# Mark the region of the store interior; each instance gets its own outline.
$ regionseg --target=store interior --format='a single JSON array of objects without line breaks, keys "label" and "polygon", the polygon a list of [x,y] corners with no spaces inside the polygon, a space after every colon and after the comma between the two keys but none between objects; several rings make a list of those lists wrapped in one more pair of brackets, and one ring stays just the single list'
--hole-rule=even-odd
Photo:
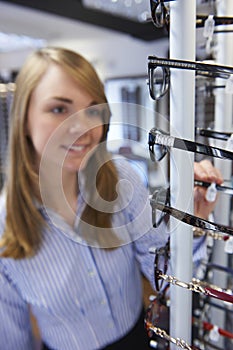
[{"label": "store interior", "polygon": [[[170,28],[157,28],[151,18],[150,1],[105,1],[104,8],[100,6],[101,1],[74,0],[60,1],[0,1],[0,169],[5,163],[9,126],[8,121],[11,102],[14,94],[14,79],[29,53],[40,47],[47,46],[62,46],[79,52],[92,62],[104,83],[107,96],[113,111],[112,124],[109,134],[109,147],[112,152],[124,155],[141,175],[152,193],[156,188],[169,185],[177,195],[177,172],[184,190],[179,192],[175,206],[185,211],[192,212],[191,180],[187,180],[194,168],[187,166],[192,158],[181,157],[174,155],[175,165],[170,163],[169,157],[165,157],[160,163],[152,161],[148,148],[148,132],[154,127],[169,132],[175,131],[176,136],[213,147],[226,148],[225,142],[230,140],[233,133],[233,104],[231,87],[226,91],[225,77],[214,78],[204,74],[196,75],[181,69],[177,71],[170,69],[170,90],[160,98],[153,99],[149,90],[148,57],[175,58],[233,67],[233,19],[231,24],[215,26],[215,32],[208,36],[206,26],[189,26],[189,22],[194,20],[194,15],[204,15],[210,20],[214,16],[233,18],[233,7],[232,0],[190,0],[190,7],[182,0],[166,2],[165,6],[170,9]],[[173,294],[170,310],[170,330],[168,326],[169,313],[166,309],[166,331],[177,339],[181,337],[201,349],[233,349],[233,309],[232,304],[190,291],[186,300],[179,300],[184,296],[177,291]],[[232,238],[224,239],[221,233],[208,235],[208,255],[200,269],[198,277],[210,285],[218,286],[232,294],[233,282],[233,257]],[[182,227],[182,231],[188,233],[179,238],[179,230],[174,224],[174,240],[171,246],[180,258],[174,271],[191,281],[192,276],[181,270],[180,265],[192,266],[192,256],[184,246],[189,246],[192,239],[192,228],[186,226]],[[212,221],[232,228],[233,223],[232,208],[232,193],[228,195],[219,189],[219,201]],[[231,189],[233,185],[232,176],[232,160],[223,161],[207,155],[224,174],[224,186]],[[195,132],[195,127],[229,133],[225,139],[209,138]],[[145,280],[145,305],[149,305],[149,296],[153,292]],[[157,333],[154,348],[161,349],[166,347]],[[170,345],[170,349],[182,348],[192,349],[176,341]],[[196,153],[195,160],[201,160],[207,157]],[[2,186],[5,175],[1,172],[0,185]],[[163,327],[165,322],[157,322],[156,327]],[[188,89],[184,88],[185,83],[190,84]],[[107,2],[112,4],[107,9]],[[179,290],[183,288],[171,286]]]}]

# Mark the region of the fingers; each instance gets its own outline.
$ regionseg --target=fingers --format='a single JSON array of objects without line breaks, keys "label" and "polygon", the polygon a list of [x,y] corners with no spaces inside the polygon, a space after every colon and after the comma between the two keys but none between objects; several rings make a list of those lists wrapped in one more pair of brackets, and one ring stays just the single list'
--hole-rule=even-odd
[{"label": "fingers", "polygon": [[206,189],[198,186],[195,186],[194,191],[194,211],[195,215],[204,219],[208,219],[208,218],[210,214],[214,209],[217,201],[217,196],[215,200],[215,201],[210,202],[206,200]]},{"label": "fingers", "polygon": [[[212,164],[209,160],[203,160],[200,162],[194,162],[194,177],[196,180],[219,184],[219,185],[223,183],[223,178],[219,170],[215,167]],[[194,207],[195,215],[204,218],[208,218],[209,214],[213,211],[216,204],[217,198],[213,201],[207,201],[206,196],[207,189],[203,187],[195,186],[194,191]]]},{"label": "fingers", "polygon": [[203,160],[199,162],[194,162],[194,178],[197,180],[210,182],[214,182],[217,184],[222,184],[223,182],[223,178],[219,170],[215,167],[212,164],[209,160]]}]

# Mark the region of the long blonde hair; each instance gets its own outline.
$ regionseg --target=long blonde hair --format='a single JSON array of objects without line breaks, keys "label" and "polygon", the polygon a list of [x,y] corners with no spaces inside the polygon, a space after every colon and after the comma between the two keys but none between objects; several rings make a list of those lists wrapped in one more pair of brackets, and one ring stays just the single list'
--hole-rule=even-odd
[{"label": "long blonde hair", "polygon": [[[51,47],[41,49],[31,54],[18,74],[16,81],[16,89],[11,112],[10,129],[9,157],[7,174],[5,186],[6,194],[6,221],[5,230],[1,240],[0,245],[3,249],[1,256],[6,257],[11,257],[17,259],[28,257],[34,255],[40,247],[42,238],[42,230],[46,223],[39,210],[35,205],[35,200],[40,202],[38,171],[37,171],[33,161],[35,152],[32,144],[26,133],[26,124],[28,108],[29,103],[32,92],[35,88],[48,67],[49,63],[53,62],[59,65],[78,82],[81,87],[92,96],[97,103],[108,103],[104,91],[104,87],[92,65],[82,56],[68,49]],[[116,169],[107,152],[106,146],[101,146],[101,152],[96,152],[92,158],[92,166],[99,164],[103,164],[98,173],[96,179],[96,187],[101,197],[110,202],[114,200],[116,196],[115,190],[118,177]],[[82,217],[83,221],[92,226],[106,228],[111,227],[111,210],[105,214],[100,212],[87,204],[83,212]],[[106,140],[109,126],[110,116],[109,108],[105,115],[103,135],[101,141]],[[92,181],[88,167],[86,171],[87,184]],[[85,189],[90,189],[94,186],[89,186]]]}]

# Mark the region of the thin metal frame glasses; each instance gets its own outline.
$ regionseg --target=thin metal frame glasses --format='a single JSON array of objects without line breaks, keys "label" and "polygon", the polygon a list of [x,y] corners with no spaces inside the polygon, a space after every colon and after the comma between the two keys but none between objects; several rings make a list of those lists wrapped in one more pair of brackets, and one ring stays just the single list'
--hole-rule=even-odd
[{"label": "thin metal frame glasses", "polygon": [[[170,255],[170,240],[168,240],[166,245],[154,251],[155,257],[154,264],[154,274],[156,290],[161,293],[161,292],[166,289],[162,289],[164,281],[170,284],[184,288],[188,290],[221,300],[226,302],[233,303],[233,294],[229,290],[223,289],[215,285],[210,284],[204,281],[200,280],[196,278],[192,278],[192,281],[187,283],[188,282],[181,281],[177,278],[173,276],[167,274],[168,262]],[[150,250],[151,253],[154,252]]]},{"label": "thin metal frame glasses", "polygon": [[[170,84],[170,69],[173,68],[180,69],[191,70],[196,72],[196,74],[201,75],[205,77],[218,78],[228,79],[233,73],[233,67],[221,65],[205,63],[201,62],[184,60],[172,59],[164,58],[160,58],[156,56],[148,56],[148,67],[149,89],[150,95],[152,99],[157,100],[164,96],[167,92],[169,88]],[[162,86],[161,83],[161,77],[162,79]]]}]

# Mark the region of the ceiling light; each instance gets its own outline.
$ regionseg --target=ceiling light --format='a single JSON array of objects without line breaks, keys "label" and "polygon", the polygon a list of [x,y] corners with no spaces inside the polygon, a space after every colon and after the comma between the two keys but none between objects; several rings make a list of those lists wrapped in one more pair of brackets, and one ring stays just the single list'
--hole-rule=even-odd
[{"label": "ceiling light", "polygon": [[150,2],[147,0],[82,0],[83,6],[95,10],[101,11],[112,14],[112,15],[127,18],[134,21],[139,22],[145,22],[150,16]]},{"label": "ceiling light", "polygon": [[0,52],[8,52],[16,50],[33,49],[39,48],[45,46],[46,42],[45,40],[32,38],[24,35],[11,34],[0,32]]}]

